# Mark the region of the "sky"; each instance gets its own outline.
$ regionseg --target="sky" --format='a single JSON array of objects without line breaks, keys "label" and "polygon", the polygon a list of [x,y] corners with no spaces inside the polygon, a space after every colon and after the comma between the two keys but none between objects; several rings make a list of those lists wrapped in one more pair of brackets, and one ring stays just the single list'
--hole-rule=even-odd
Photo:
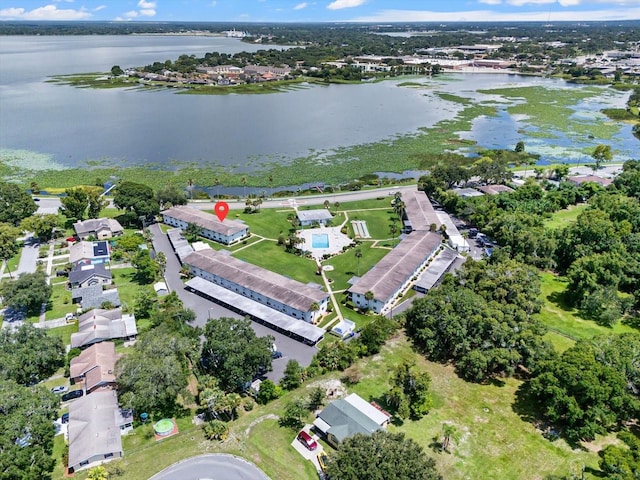
[{"label": "sky", "polygon": [[306,0],[64,0],[0,0],[0,20],[83,20],[106,21],[176,21],[273,22],[366,22],[374,23],[411,22],[507,21],[541,21],[545,22],[566,21],[623,20],[640,19],[640,0]]}]

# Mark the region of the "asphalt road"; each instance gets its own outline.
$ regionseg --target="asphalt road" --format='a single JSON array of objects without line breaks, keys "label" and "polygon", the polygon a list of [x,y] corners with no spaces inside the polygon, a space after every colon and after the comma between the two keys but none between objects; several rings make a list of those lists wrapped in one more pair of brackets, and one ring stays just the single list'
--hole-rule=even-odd
[{"label": "asphalt road", "polygon": [[[204,327],[209,320],[223,317],[242,318],[240,315],[198,295],[185,290],[183,282],[179,274],[181,267],[180,263],[171,246],[167,236],[161,231],[159,225],[155,224],[149,227],[153,237],[153,244],[156,252],[163,252],[168,260],[165,272],[165,280],[170,290],[175,291],[183,302],[185,307],[194,310],[196,314],[195,325]],[[311,347],[272,330],[267,327],[252,321],[252,327],[258,337],[269,335],[274,337],[277,349],[283,353],[283,358],[275,359],[272,363],[273,370],[265,376],[277,383],[283,376],[286,365],[289,359],[295,359],[303,366],[308,366],[317,351],[317,347]]]},{"label": "asphalt road", "polygon": [[184,460],[167,468],[161,472],[150,478],[150,480],[174,480],[178,479],[183,480],[271,480],[264,473],[251,463],[241,458],[226,454],[207,454]]}]

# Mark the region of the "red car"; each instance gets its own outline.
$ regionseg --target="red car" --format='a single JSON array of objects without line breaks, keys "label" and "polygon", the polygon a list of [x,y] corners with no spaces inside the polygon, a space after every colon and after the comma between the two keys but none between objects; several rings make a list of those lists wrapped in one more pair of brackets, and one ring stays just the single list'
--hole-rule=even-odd
[{"label": "red car", "polygon": [[317,444],[317,443],[307,432],[303,430],[298,434],[297,438],[308,450],[312,451],[316,449],[318,445]]}]

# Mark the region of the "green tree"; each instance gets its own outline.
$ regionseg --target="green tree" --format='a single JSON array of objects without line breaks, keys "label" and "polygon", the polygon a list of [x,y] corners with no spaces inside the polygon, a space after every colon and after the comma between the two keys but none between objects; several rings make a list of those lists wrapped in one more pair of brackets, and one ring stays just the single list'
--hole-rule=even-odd
[{"label": "green tree", "polygon": [[156,198],[161,208],[166,208],[170,206],[186,205],[188,200],[186,195],[183,191],[179,190],[176,186],[172,184],[168,184],[161,190],[156,193]]},{"label": "green tree", "polygon": [[[414,364],[405,362],[397,367],[394,373],[391,381],[392,389],[389,396],[397,407],[404,404],[408,407],[408,412],[413,419],[419,419],[428,413],[432,406],[432,400],[429,391],[431,379],[428,373],[419,371]],[[402,418],[406,418],[406,410],[403,408],[399,415]]]},{"label": "green tree", "polygon": [[88,206],[88,197],[86,189],[81,187],[74,188],[65,189],[65,195],[61,199],[60,212],[68,218],[80,221],[84,220],[86,211]]},{"label": "green tree", "polygon": [[279,422],[280,426],[288,428],[296,431],[301,429],[304,425],[304,419],[308,416],[308,412],[304,404],[300,399],[289,401],[285,406],[284,411],[280,418]]},{"label": "green tree", "polygon": [[109,475],[105,467],[101,465],[94,467],[89,470],[88,477],[89,480],[107,480]]},{"label": "green tree", "polygon": [[38,329],[29,324],[24,324],[15,330],[7,329],[0,329],[0,380],[12,380],[22,385],[31,385],[49,377],[58,369],[64,365],[64,349],[60,337],[48,335],[47,331],[43,329]]},{"label": "green tree", "polygon": [[16,226],[24,219],[32,215],[38,208],[31,196],[14,184],[0,181],[0,223],[7,223]]},{"label": "green tree", "polygon": [[398,226],[394,223],[389,226],[389,230],[392,235],[392,242],[395,246],[395,239],[396,235],[399,231]]},{"label": "green tree", "polygon": [[88,207],[87,214],[88,219],[95,219],[99,218],[102,211],[105,208],[109,205],[108,199],[103,196],[101,189],[91,188],[86,189]]},{"label": "green tree", "polygon": [[147,289],[141,289],[136,297],[134,305],[134,314],[137,319],[145,319],[150,318],[152,314],[157,307],[158,300],[156,295]]},{"label": "green tree", "polygon": [[[17,239],[20,233],[19,229],[7,223],[0,223],[0,259],[7,262],[17,254],[19,250]],[[6,266],[10,276],[12,279],[11,273],[8,269],[8,263]]]},{"label": "green tree", "polygon": [[599,169],[601,167],[602,163],[610,161],[613,157],[610,145],[598,144],[591,155],[595,162],[596,169]]},{"label": "green tree", "polygon": [[197,241],[202,232],[202,228],[197,225],[193,223],[189,223],[184,231],[184,235],[186,239],[190,242],[193,242]]},{"label": "green tree", "polygon": [[329,456],[326,472],[329,477],[344,480],[442,480],[436,469],[434,460],[426,455],[421,446],[413,440],[405,437],[403,433],[392,433],[382,430],[369,435],[357,434],[345,439],[336,453]]},{"label": "green tree", "polygon": [[518,141],[516,144],[514,151],[517,153],[523,153],[525,150],[525,145],[523,141]]},{"label": "green tree", "polygon": [[23,273],[14,282],[5,282],[0,285],[0,292],[6,305],[18,310],[23,309],[29,314],[38,315],[40,312],[42,305],[49,301],[52,291],[52,287],[46,282],[46,276],[44,272],[36,272],[34,273]]},{"label": "green tree", "polygon": [[122,181],[114,190],[114,195],[113,199],[115,207],[126,211],[127,222],[132,223],[139,223],[141,218],[145,218],[159,214],[159,204],[152,189],[145,185],[128,181]]},{"label": "green tree", "polygon": [[208,439],[213,440],[218,440],[223,441],[227,438],[229,433],[229,429],[228,425],[224,422],[217,419],[213,419],[213,420],[206,422],[203,427],[205,435]]},{"label": "green tree", "polygon": [[258,403],[262,404],[266,404],[280,397],[282,393],[282,388],[269,379],[264,379],[260,384],[260,388],[258,393],[257,398]]},{"label": "green tree", "polygon": [[570,168],[568,164],[564,163],[560,165],[557,165],[554,169],[555,176],[556,180],[560,181],[564,179],[569,173]]},{"label": "green tree", "polygon": [[442,451],[448,451],[452,443],[457,443],[460,439],[460,435],[457,429],[453,424],[447,423],[443,423],[442,428],[442,434],[443,438],[442,443]]},{"label": "green tree", "polygon": [[114,65],[111,69],[111,74],[114,76],[119,76],[124,74],[124,72],[120,66],[118,65]]},{"label": "green tree", "polygon": [[118,385],[118,395],[121,405],[126,408],[133,408],[136,412],[162,416],[175,414],[177,406],[177,398],[187,384],[188,365],[187,356],[194,348],[194,343],[188,339],[157,328],[152,331],[140,336],[133,350],[119,360],[116,365],[116,374]]},{"label": "green tree", "polygon": [[354,255],[357,261],[357,276],[360,276],[360,260],[362,256],[362,252],[361,249],[358,248],[354,250]]},{"label": "green tree", "polygon": [[[53,442],[55,431],[53,421],[57,415],[59,404],[59,398],[43,386],[24,387],[11,380],[0,381],[0,404],[2,411],[0,435],[0,480],[26,480],[51,478],[55,462],[52,456]],[[17,439],[24,439],[28,433],[27,444],[23,446],[18,443]]]},{"label": "green tree", "polygon": [[148,250],[139,250],[131,262],[136,269],[135,276],[138,282],[142,284],[150,284],[154,282],[158,274],[159,267],[157,263],[152,260]]},{"label": "green tree", "polygon": [[201,364],[205,372],[215,375],[219,379],[221,387],[226,391],[243,391],[258,372],[271,370],[273,336],[257,337],[251,326],[250,319],[236,319],[223,317],[208,322],[204,330],[205,343],[202,352]]},{"label": "green tree", "polygon": [[609,480],[630,480],[640,477],[640,442],[637,436],[628,431],[622,431],[617,436],[625,445],[609,445],[599,452],[600,460],[599,464],[601,469]]},{"label": "green tree", "polygon": [[43,215],[35,215],[22,220],[20,227],[24,231],[33,232],[36,237],[41,241],[48,241],[53,238],[54,232],[58,225],[60,218],[55,214],[47,214]]},{"label": "green tree", "polygon": [[302,384],[303,380],[304,369],[300,365],[296,360],[292,359],[293,360],[289,360],[285,368],[284,375],[280,382],[281,387],[287,390],[293,390],[297,388]]},{"label": "green tree", "polygon": [[358,338],[358,343],[364,347],[363,354],[372,355],[379,353],[381,348],[398,327],[397,323],[393,320],[384,316],[380,315],[375,317],[375,319],[367,324],[363,327]]},{"label": "green tree", "polygon": [[535,369],[536,376],[530,382],[529,388],[533,399],[539,403],[540,411],[545,419],[559,428],[566,437],[574,441],[591,440],[597,435],[619,428],[624,422],[637,417],[640,412],[640,402],[637,394],[640,384],[640,364],[639,360],[640,344],[640,335],[635,333],[625,333],[618,335],[609,335],[599,336],[589,340],[580,340],[559,357],[540,364],[539,368]]}]

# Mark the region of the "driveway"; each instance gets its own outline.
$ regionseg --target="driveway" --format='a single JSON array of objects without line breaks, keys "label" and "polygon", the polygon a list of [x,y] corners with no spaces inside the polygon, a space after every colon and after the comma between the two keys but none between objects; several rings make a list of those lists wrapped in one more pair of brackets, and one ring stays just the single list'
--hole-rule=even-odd
[{"label": "driveway", "polygon": [[[171,246],[167,236],[161,230],[157,223],[149,227],[153,237],[154,250],[165,253],[167,261],[165,273],[165,280],[170,290],[176,292],[186,308],[192,309],[197,315],[194,324],[203,328],[210,319],[216,319],[221,317],[242,318],[242,316],[194,293],[185,290],[184,285],[179,273],[181,265]],[[251,322],[253,330],[259,337],[269,335],[274,336],[276,348],[283,353],[283,357],[272,362],[273,370],[265,376],[277,383],[283,377],[286,364],[289,359],[295,359],[303,366],[308,366],[317,351],[317,347],[312,347],[296,341],[291,338],[274,331],[265,326],[255,322]]]},{"label": "driveway", "polygon": [[308,424],[302,429],[305,431],[315,440],[318,445],[316,449],[312,450],[307,449],[297,438],[297,435],[295,436],[291,445],[298,453],[306,459],[313,463],[317,471],[321,471],[319,463],[317,457],[323,451],[323,447],[319,441],[319,436],[314,434],[311,430],[312,425]]},{"label": "driveway", "polygon": [[180,461],[150,478],[150,480],[216,480],[220,479],[229,480],[270,480],[268,476],[253,464],[241,458],[226,454],[207,454]]},{"label": "driveway", "polygon": [[13,274],[17,276],[23,273],[33,273],[36,271],[38,256],[39,258],[39,244],[36,239],[32,237],[25,238],[25,243],[22,251],[17,269]]}]

